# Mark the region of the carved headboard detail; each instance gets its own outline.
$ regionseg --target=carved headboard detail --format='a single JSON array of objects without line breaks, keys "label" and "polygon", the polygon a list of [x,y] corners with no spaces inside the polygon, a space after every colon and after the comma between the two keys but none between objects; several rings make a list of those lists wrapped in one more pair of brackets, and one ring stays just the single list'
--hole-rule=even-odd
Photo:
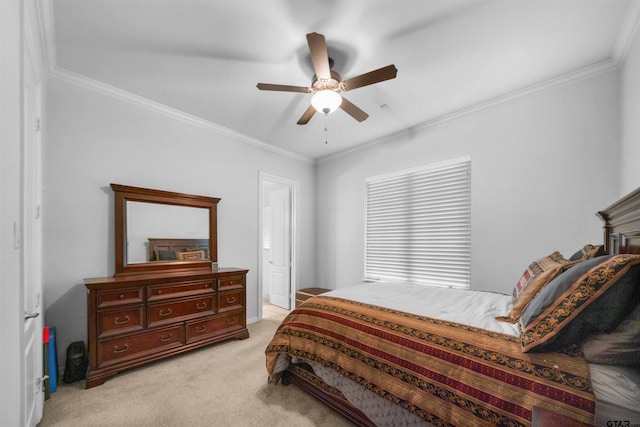
[{"label": "carved headboard detail", "polygon": [[608,254],[622,254],[627,253],[636,254],[640,254],[640,187],[597,214],[604,222],[604,243]]}]

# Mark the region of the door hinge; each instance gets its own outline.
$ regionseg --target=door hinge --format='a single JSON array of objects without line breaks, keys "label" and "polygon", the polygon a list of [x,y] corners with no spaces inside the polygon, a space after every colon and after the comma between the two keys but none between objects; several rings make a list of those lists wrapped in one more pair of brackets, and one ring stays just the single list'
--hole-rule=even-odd
[{"label": "door hinge", "polygon": [[41,130],[41,119],[38,117],[35,118],[34,129],[37,133],[38,132]]}]

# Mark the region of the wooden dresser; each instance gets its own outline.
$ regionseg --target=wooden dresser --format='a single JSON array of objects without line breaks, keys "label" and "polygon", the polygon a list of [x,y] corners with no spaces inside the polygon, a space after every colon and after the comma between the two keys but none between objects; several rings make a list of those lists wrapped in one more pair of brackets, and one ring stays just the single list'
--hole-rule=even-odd
[{"label": "wooden dresser", "polygon": [[246,325],[246,275],[249,270],[232,268],[225,269],[168,272],[85,279],[88,298],[88,342],[89,364],[86,380],[86,389],[102,384],[109,377],[121,371],[231,338],[246,339],[249,335]]}]

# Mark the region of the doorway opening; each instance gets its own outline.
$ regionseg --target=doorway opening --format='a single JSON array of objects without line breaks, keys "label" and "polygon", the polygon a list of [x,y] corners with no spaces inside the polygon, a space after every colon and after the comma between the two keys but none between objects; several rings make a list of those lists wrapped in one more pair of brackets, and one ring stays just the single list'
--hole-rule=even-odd
[{"label": "doorway opening", "polygon": [[295,273],[296,199],[297,183],[289,179],[260,172],[259,181],[259,231],[259,300],[258,315],[259,319],[263,319],[263,305],[267,304],[289,310],[293,309],[295,296]]}]

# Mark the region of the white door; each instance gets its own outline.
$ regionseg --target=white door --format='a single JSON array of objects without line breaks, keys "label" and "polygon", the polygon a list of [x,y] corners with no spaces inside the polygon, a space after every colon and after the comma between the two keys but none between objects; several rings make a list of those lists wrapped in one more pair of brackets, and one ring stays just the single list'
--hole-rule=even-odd
[{"label": "white door", "polygon": [[24,383],[25,425],[34,426],[41,420],[44,402],[43,383],[43,362],[42,339],[43,320],[41,262],[41,207],[42,181],[40,124],[41,108],[41,86],[38,81],[29,46],[25,43],[24,68],[24,137],[22,153],[23,157],[22,200],[23,207],[22,272],[24,327],[23,332]]},{"label": "white door", "polygon": [[41,201],[40,130],[39,108],[40,102],[40,85],[25,87],[25,126],[23,154],[24,158],[23,181],[23,247],[22,272],[24,325],[23,340],[25,395],[25,417],[27,426],[35,426],[42,416],[44,398],[42,381],[43,373],[42,335],[43,319],[41,273],[41,218],[40,211]]},{"label": "white door", "polygon": [[270,288],[269,299],[271,303],[286,309],[290,309],[291,293],[291,193],[289,185],[282,188],[270,192],[271,229],[270,252]]}]

